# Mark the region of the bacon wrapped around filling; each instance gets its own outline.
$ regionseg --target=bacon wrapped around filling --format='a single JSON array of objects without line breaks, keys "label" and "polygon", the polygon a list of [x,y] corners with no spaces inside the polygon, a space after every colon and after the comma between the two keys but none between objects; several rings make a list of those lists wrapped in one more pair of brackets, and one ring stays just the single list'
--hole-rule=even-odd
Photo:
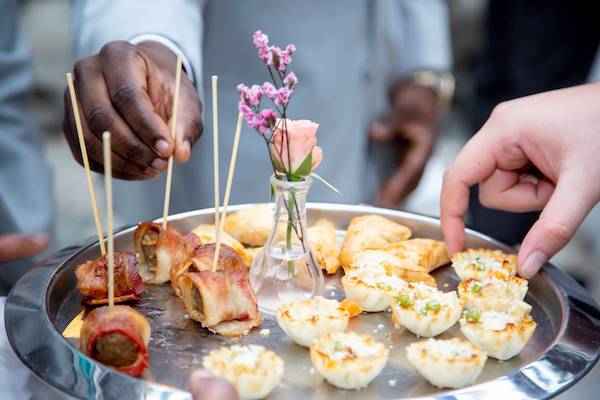
[{"label": "bacon wrapped around filling", "polygon": [[[107,304],[108,300],[108,264],[105,256],[102,256],[95,260],[91,260],[79,265],[75,270],[78,289],[84,297],[86,303],[92,305]],[[114,287],[115,303],[138,300],[145,287],[138,272],[136,255],[132,253],[120,252],[114,254]]]},{"label": "bacon wrapped around filling", "polygon": [[190,233],[186,234],[181,233],[175,228],[169,225],[165,231],[160,224],[149,222],[144,222],[139,225],[134,234],[135,249],[138,254],[140,263],[139,266],[140,274],[144,282],[151,284],[160,284],[169,281],[171,267],[177,266],[187,259],[192,251],[198,245],[198,240],[196,236]]},{"label": "bacon wrapped around filling", "polygon": [[111,308],[107,306],[96,308],[89,313],[81,328],[80,341],[80,350],[90,357],[99,362],[131,376],[138,376],[148,367],[148,356],[147,347],[150,336],[150,325],[143,315],[131,307],[124,305],[116,305]]},{"label": "bacon wrapped around filling", "polygon": [[211,271],[212,256],[215,248],[214,243],[197,247],[193,257],[181,266],[181,270],[175,272],[177,286],[187,311],[191,317],[213,332],[228,336],[237,336],[245,334],[251,329],[259,325],[262,321],[262,317],[258,310],[256,299],[248,278],[247,269],[240,256],[233,249],[226,245],[221,246],[216,272]]}]

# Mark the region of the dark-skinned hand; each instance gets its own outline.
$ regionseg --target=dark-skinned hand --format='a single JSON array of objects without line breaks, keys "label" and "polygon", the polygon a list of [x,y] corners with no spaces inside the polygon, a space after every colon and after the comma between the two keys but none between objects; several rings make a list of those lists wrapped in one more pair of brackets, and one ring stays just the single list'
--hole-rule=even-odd
[{"label": "dark-skinned hand", "polygon": [[[167,158],[173,154],[175,162],[185,162],[190,158],[191,147],[202,133],[201,114],[202,107],[196,89],[186,75],[182,74],[176,137],[172,139],[170,129],[176,70],[176,55],[161,43],[143,42],[135,46],[123,40],[107,43],[98,54],[77,61],[74,68],[74,81],[91,170],[103,173],[102,132],[109,130],[112,134],[112,156],[113,174],[116,178],[133,180],[152,178],[167,167]],[[63,130],[75,159],[81,164],[82,160],[68,89],[64,94],[65,109]]]},{"label": "dark-skinned hand", "polygon": [[390,99],[390,112],[383,122],[376,122],[371,125],[369,132],[370,140],[392,146],[397,155],[397,168],[381,186],[378,195],[378,204],[384,207],[395,208],[402,201],[417,187],[433,148],[437,135],[440,110],[438,96],[432,89],[414,84],[404,84],[395,85],[392,89]]}]

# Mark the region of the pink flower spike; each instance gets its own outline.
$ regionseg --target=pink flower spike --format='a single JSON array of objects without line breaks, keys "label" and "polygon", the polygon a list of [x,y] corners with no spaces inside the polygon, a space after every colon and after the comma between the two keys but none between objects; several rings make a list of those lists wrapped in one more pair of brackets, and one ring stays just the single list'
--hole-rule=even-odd
[{"label": "pink flower spike", "polygon": [[285,87],[281,87],[281,88],[277,90],[277,93],[273,101],[276,105],[281,106],[287,104],[292,93],[292,92],[289,88]]},{"label": "pink flower spike", "polygon": [[293,90],[297,84],[298,82],[298,80],[294,72],[290,72],[284,79],[283,81],[284,85],[288,87],[291,90]]},{"label": "pink flower spike", "polygon": [[277,119],[277,116],[273,109],[266,109],[262,110],[261,110],[259,114],[259,118],[264,120],[269,123],[269,126],[274,125]]},{"label": "pink flower spike", "polygon": [[268,47],[269,41],[268,36],[260,31],[262,30],[258,30],[254,32],[253,37],[253,42],[255,46],[259,49],[265,48]]},{"label": "pink flower spike", "polygon": [[288,46],[286,48],[286,53],[291,56],[296,50],[296,46],[293,44],[288,44]]},{"label": "pink flower spike", "polygon": [[277,89],[274,85],[269,82],[264,82],[262,86],[262,90],[263,94],[267,95],[271,100],[275,97],[277,93]]}]

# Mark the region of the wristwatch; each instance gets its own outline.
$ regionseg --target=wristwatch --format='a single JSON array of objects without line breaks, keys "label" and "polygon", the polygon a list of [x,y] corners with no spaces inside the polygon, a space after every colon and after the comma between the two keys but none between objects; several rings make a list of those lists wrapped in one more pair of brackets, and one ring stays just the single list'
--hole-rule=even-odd
[{"label": "wristwatch", "polygon": [[411,80],[414,84],[430,88],[438,94],[440,105],[444,108],[449,106],[453,98],[455,87],[455,80],[454,75],[450,72],[443,72],[431,70],[419,70],[412,73]]}]

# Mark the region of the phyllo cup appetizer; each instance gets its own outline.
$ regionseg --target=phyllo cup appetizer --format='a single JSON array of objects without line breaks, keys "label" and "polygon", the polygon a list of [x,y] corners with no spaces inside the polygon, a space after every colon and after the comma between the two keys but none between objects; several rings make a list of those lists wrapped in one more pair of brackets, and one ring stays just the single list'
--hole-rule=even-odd
[{"label": "phyllo cup appetizer", "polygon": [[520,353],[534,333],[536,325],[530,314],[531,306],[522,301],[516,300],[510,308],[504,311],[482,310],[467,310],[460,322],[462,332],[470,342],[477,345],[491,357],[501,360],[507,360]]},{"label": "phyllo cup appetizer", "polygon": [[392,318],[395,324],[402,326],[419,336],[428,337],[432,337],[440,334],[453,326],[460,317],[462,312],[464,303],[462,299],[459,299],[454,291],[445,293],[427,285],[419,284],[409,284],[407,288],[399,293],[397,297],[392,301]]},{"label": "phyllo cup appetizer", "polygon": [[516,300],[523,300],[528,290],[528,281],[524,279],[514,276],[508,276],[496,270],[491,277],[480,280],[470,278],[461,282],[457,289],[459,297],[465,300],[465,309],[492,310],[506,310]]},{"label": "phyllo cup appetizer", "polygon": [[269,237],[273,227],[273,208],[271,204],[257,204],[234,212],[226,216],[224,224],[224,230],[244,245],[255,247],[263,246]]},{"label": "phyllo cup appetizer", "polygon": [[499,250],[481,249],[466,249],[468,250],[453,255],[451,259],[453,268],[461,280],[465,280],[470,278],[480,280],[491,277],[498,273],[501,273],[507,276],[515,276],[517,271],[517,255],[505,253]]},{"label": "phyllo cup appetizer", "polygon": [[381,371],[387,363],[389,351],[383,344],[376,342],[370,335],[362,335],[352,332],[336,332],[316,340],[310,348],[310,356],[315,369],[331,384],[339,388],[352,390],[366,387]]},{"label": "phyllo cup appetizer", "polygon": [[340,305],[339,301],[327,299],[321,297],[280,305],[277,314],[277,321],[279,325],[288,336],[296,343],[301,346],[307,347],[311,346],[314,340],[331,333],[344,331],[347,327],[350,316],[347,310]]},{"label": "phyllo cup appetizer", "polygon": [[450,262],[448,254],[447,248],[444,242],[426,238],[414,238],[391,244],[381,249],[398,257],[403,261],[403,268],[409,270],[422,271],[428,273]]},{"label": "phyllo cup appetizer", "polygon": [[457,389],[472,384],[481,372],[487,359],[487,354],[469,342],[454,338],[449,340],[442,340],[430,339],[414,343],[406,347],[407,358],[410,362],[431,384],[440,388],[452,388]]},{"label": "phyllo cup appetizer", "polygon": [[255,345],[240,346],[235,345],[230,347],[222,347],[209,353],[203,360],[203,367],[211,373],[228,381],[235,386],[242,400],[261,399],[266,397],[279,383],[285,370],[283,360],[274,353],[261,346]]},{"label": "phyllo cup appetizer", "polygon": [[345,276],[342,277],[341,282],[345,292],[346,297],[359,305],[364,311],[371,312],[378,312],[389,308],[392,300],[399,292],[405,288],[407,284],[404,280],[389,273],[381,266],[370,266],[348,271]]}]

